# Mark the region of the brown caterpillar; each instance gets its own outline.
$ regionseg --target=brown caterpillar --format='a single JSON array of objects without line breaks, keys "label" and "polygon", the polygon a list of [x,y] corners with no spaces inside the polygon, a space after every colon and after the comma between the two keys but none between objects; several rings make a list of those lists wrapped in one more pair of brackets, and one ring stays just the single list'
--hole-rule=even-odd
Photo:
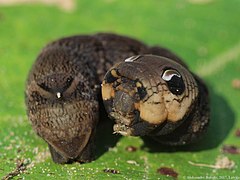
[{"label": "brown caterpillar", "polygon": [[[25,95],[28,116],[36,133],[47,142],[54,162],[59,163],[70,163],[76,161],[81,163],[93,161],[94,157],[95,144],[94,141],[97,124],[99,120],[99,114],[100,104],[102,100],[100,96],[101,92],[100,85],[106,72],[115,64],[120,62],[129,57],[137,55],[150,54],[158,55],[170,58],[178,61],[184,65],[174,54],[165,49],[157,47],[149,47],[138,41],[127,37],[111,34],[98,34],[90,36],[85,35],[79,36],[75,36],[59,39],[49,44],[41,51],[32,67],[27,80]],[[105,80],[102,87],[110,86],[109,82]],[[112,108],[108,103],[107,108],[109,113]],[[108,100],[113,100],[114,96],[110,96]],[[106,94],[105,89],[102,94]]]},{"label": "brown caterpillar", "polygon": [[180,145],[192,143],[201,137],[204,133],[209,122],[209,107],[208,92],[206,86],[197,76],[190,72],[186,66],[181,61],[153,55],[137,55],[129,58],[115,65],[106,74],[102,86],[102,95],[106,109],[111,118],[115,120],[114,131],[125,136],[149,136],[158,141],[164,144],[173,145]]}]

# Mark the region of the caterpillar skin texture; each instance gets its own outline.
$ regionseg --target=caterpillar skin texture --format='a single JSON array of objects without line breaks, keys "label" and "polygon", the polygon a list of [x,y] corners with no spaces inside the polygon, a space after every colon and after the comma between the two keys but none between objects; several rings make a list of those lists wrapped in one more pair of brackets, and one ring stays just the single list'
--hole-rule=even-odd
[{"label": "caterpillar skin texture", "polygon": [[183,62],[178,59],[152,55],[140,55],[128,58],[123,62],[116,64],[106,73],[102,86],[102,95],[106,109],[111,118],[115,120],[114,131],[125,136],[149,136],[161,143],[171,145],[182,145],[194,142],[202,136],[206,130],[209,123],[209,106],[208,91],[202,80],[188,70],[188,68]]},{"label": "caterpillar skin texture", "polygon": [[97,34],[89,36],[86,35],[69,37],[57,40],[47,45],[39,54],[29,73],[26,85],[25,99],[28,117],[31,122],[33,128],[38,135],[46,141],[49,147],[53,161],[61,164],[74,162],[76,161],[81,163],[93,161],[94,157],[95,145],[94,141],[97,124],[99,120],[99,109],[102,108],[100,104],[102,102],[100,85],[106,72],[115,64],[131,56],[142,54],[154,54],[163,56],[180,61],[179,58],[166,49],[158,47],[149,47],[138,41],[127,37],[111,34]]}]

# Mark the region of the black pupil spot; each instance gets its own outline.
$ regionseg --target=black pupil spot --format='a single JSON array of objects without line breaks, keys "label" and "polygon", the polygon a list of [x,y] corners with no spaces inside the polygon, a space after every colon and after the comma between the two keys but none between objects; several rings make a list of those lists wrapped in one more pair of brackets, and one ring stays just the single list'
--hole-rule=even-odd
[{"label": "black pupil spot", "polygon": [[162,77],[166,82],[168,87],[171,92],[172,93],[176,95],[180,95],[184,92],[185,88],[185,85],[183,80],[180,74],[175,70],[167,70],[163,73]]}]

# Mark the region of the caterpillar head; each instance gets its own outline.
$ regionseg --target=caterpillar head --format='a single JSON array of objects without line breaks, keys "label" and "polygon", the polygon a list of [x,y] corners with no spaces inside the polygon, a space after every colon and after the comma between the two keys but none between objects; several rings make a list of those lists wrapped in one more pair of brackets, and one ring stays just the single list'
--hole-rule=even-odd
[{"label": "caterpillar head", "polygon": [[[174,130],[174,129],[184,118],[188,113],[198,94],[197,84],[191,73],[183,66],[174,61],[163,57],[151,55],[144,55],[131,57],[111,68],[106,74],[102,86],[102,95],[105,106],[109,116],[115,120],[114,131],[123,135],[142,136],[146,135],[160,128],[163,134]],[[164,124],[168,122],[177,125],[167,129],[164,128]]]}]

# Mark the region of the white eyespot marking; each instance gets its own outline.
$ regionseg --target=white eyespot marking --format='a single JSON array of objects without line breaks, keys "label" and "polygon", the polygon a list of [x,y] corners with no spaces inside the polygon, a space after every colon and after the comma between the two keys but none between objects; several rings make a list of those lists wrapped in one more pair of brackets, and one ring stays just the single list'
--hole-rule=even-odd
[{"label": "white eyespot marking", "polygon": [[163,73],[162,78],[162,79],[166,81],[170,81],[171,80],[173,76],[177,76],[177,77],[181,78],[181,76],[176,70],[170,69],[168,70],[167,70]]},{"label": "white eyespot marking", "polygon": [[56,95],[58,99],[62,97],[61,93],[59,92],[57,92]]},{"label": "white eyespot marking", "polygon": [[140,55],[136,56],[133,56],[126,59],[125,58],[125,62],[132,62],[140,57]]}]

